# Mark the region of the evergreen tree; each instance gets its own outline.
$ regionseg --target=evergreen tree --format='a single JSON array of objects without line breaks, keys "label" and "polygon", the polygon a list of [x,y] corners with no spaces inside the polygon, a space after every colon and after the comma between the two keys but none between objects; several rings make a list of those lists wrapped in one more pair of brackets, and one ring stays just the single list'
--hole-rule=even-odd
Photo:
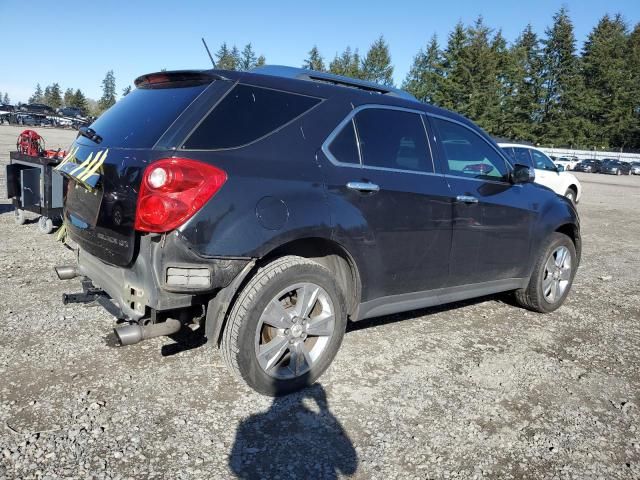
[{"label": "evergreen tree", "polygon": [[443,70],[445,78],[442,85],[441,98],[441,106],[448,109],[460,112],[464,110],[468,102],[468,95],[466,82],[466,60],[467,48],[469,41],[467,30],[460,21],[455,26],[453,31],[449,35],[447,45],[443,54]]},{"label": "evergreen tree", "polygon": [[102,112],[106,110],[112,106],[116,103],[116,83],[114,74],[113,70],[109,70],[106,75],[102,82],[103,94],[98,103],[99,110]]},{"label": "evergreen tree", "polygon": [[258,67],[263,66],[266,64],[266,60],[264,56],[265,55],[260,55],[257,60],[255,66]]},{"label": "evergreen tree", "polygon": [[411,68],[401,88],[406,90],[415,96],[419,100],[427,103],[438,104],[440,100],[442,85],[444,79],[442,65],[443,62],[442,53],[439,47],[436,35],[433,35],[426,48],[420,50],[414,58]]},{"label": "evergreen tree", "polygon": [[346,76],[357,79],[362,78],[361,63],[359,53],[357,49],[352,53],[351,47],[347,46],[340,56],[336,55],[329,65],[329,72],[338,75]]},{"label": "evergreen tree", "polygon": [[510,50],[510,65],[511,89],[505,101],[505,109],[510,115],[506,136],[515,140],[536,141],[536,132],[541,118],[542,96],[542,63],[540,42],[531,25],[527,25]]},{"label": "evergreen tree", "polygon": [[77,108],[80,110],[83,116],[87,116],[89,108],[86,98],[80,89],[76,89],[73,96],[70,106]]},{"label": "evergreen tree", "polygon": [[63,99],[63,105],[66,107],[72,106],[71,105],[74,93],[72,88],[67,88],[65,91]]},{"label": "evergreen tree", "polygon": [[631,120],[626,132],[626,136],[629,140],[629,148],[640,149],[640,24],[638,22],[629,36],[626,50],[627,64],[629,75],[629,82],[631,86],[629,90],[630,103],[627,107],[631,113]]},{"label": "evergreen tree", "polygon": [[253,52],[252,44],[248,43],[244,48],[242,52],[239,65],[239,69],[245,71],[250,70],[256,66],[257,62],[257,58],[254,51]]},{"label": "evergreen tree", "polygon": [[51,106],[51,86],[46,86],[44,90],[44,93],[42,99],[42,103],[43,103],[48,106]]},{"label": "evergreen tree", "polygon": [[627,26],[619,15],[613,18],[604,15],[589,35],[584,47],[582,56],[585,87],[586,110],[593,127],[590,135],[592,142],[599,146],[623,146],[629,141],[626,136],[633,119],[633,111],[628,107],[634,103],[630,93],[633,88],[627,65]]},{"label": "evergreen tree", "polygon": [[34,93],[29,99],[29,103],[43,103],[44,98],[42,89],[39,83],[38,83],[36,87],[36,89]]},{"label": "evergreen tree", "polygon": [[381,35],[370,47],[362,63],[362,79],[389,86],[393,86],[393,67],[391,63],[391,59],[388,45]]},{"label": "evergreen tree", "polygon": [[546,144],[569,146],[585,146],[588,132],[588,123],[584,116],[583,79],[580,73],[580,62],[575,52],[576,44],[572,23],[564,6],[554,17],[553,27],[547,29],[544,44],[543,56],[544,66],[543,77],[544,103],[540,135],[541,140]]},{"label": "evergreen tree", "polygon": [[316,45],[309,51],[308,58],[303,62],[302,68],[318,71],[325,72],[325,65],[322,57]]},{"label": "evergreen tree", "polygon": [[131,92],[132,88],[131,85],[127,85],[122,91],[122,97],[123,97],[127,95]]},{"label": "evergreen tree", "polygon": [[217,59],[216,64],[216,68],[226,70],[236,70],[237,68],[238,54],[237,49],[234,45],[230,50],[224,41],[220,48],[216,54]]},{"label": "evergreen tree", "polygon": [[9,105],[10,103],[10,99],[8,93],[9,92],[5,92],[2,99],[2,103],[6,105]]}]

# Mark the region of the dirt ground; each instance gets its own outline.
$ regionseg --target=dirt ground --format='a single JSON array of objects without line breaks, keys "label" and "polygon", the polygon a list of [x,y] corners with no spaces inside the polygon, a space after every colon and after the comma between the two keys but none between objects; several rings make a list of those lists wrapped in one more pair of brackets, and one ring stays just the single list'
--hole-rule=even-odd
[{"label": "dirt ground", "polygon": [[[0,478],[338,478],[375,479],[480,478],[640,478],[640,178],[578,174],[585,191],[579,208],[584,246],[582,262],[568,303],[551,315],[539,315],[512,306],[504,295],[366,321],[350,327],[337,358],[318,384],[304,392],[275,400],[258,395],[233,381],[215,350],[199,345],[198,337],[160,338],[129,347],[115,347],[110,335],[115,321],[101,308],[61,304],[62,292],[79,291],[78,281],[57,282],[51,267],[72,262],[74,256],[51,236],[39,234],[35,223],[16,228],[8,205],[0,205],[0,415]],[[19,131],[0,126],[0,155],[6,155]],[[49,144],[71,142],[74,132],[44,130]]]}]

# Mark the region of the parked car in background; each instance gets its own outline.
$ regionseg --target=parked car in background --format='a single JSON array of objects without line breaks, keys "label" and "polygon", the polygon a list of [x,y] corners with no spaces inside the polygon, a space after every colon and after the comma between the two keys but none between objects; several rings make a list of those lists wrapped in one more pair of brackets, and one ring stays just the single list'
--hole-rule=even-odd
[{"label": "parked car in background", "polygon": [[602,161],[595,159],[587,159],[581,161],[574,167],[574,171],[584,172],[589,173],[599,173],[602,163]]},{"label": "parked car in background", "polygon": [[[511,164],[496,143],[480,128],[460,115],[420,102],[406,92],[359,80],[302,69],[271,66],[247,72],[211,70],[160,72],[139,77],[133,90],[86,128],[81,128],[66,160],[57,169],[69,179],[64,209],[65,225],[78,248],[77,265],[56,268],[60,279],[80,278],[100,288],[114,313],[131,324],[115,329],[122,345],[200,325],[236,377],[263,394],[279,395],[312,385],[332,362],[342,342],[348,320],[356,321],[499,292],[514,291],[517,303],[536,312],[551,312],[564,304],[579,264],[581,247],[579,217],[572,203],[533,181],[535,171],[528,165]],[[345,361],[364,366],[357,357]]]},{"label": "parked car in background", "polygon": [[513,143],[499,143],[499,145],[511,160],[515,164],[520,164],[532,167],[535,171],[535,182],[545,186],[549,188],[558,194],[566,197],[575,204],[579,203],[582,193],[582,188],[580,182],[573,174],[559,170],[559,169],[544,152],[534,147],[528,145]]},{"label": "parked car in background", "polygon": [[574,169],[574,168],[579,162],[579,158],[574,156],[570,157],[565,156],[557,158],[553,161],[557,165],[561,165],[563,166],[565,171],[569,171]]},{"label": "parked car in background", "polygon": [[600,173],[615,175],[631,175],[631,165],[627,162],[620,161],[616,160],[608,160],[610,161],[605,161],[601,167]]},{"label": "parked car in background", "polygon": [[63,116],[69,117],[78,118],[82,117],[82,113],[80,109],[73,107],[65,107],[58,109],[58,113]]},{"label": "parked car in background", "polygon": [[640,175],[640,161],[633,161],[635,162],[631,162],[631,174],[636,175]]}]

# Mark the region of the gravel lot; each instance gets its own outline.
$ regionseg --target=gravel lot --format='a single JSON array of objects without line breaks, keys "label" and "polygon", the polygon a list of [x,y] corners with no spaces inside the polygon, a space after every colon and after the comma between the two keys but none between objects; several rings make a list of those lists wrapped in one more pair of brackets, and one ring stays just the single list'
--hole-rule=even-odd
[{"label": "gravel lot", "polygon": [[[61,293],[79,290],[79,283],[55,281],[52,266],[72,262],[74,254],[38,231],[34,223],[16,228],[8,206],[0,204],[0,301],[0,478],[334,478],[339,477],[392,479],[427,478],[640,478],[640,213],[640,178],[579,174],[585,194],[579,208],[583,225],[583,261],[567,304],[551,315],[537,315],[512,306],[504,295],[377,319],[351,326],[336,361],[317,385],[304,392],[275,400],[263,397],[235,383],[212,348],[200,346],[197,335],[175,339],[159,338],[126,348],[115,347],[110,334],[115,322],[101,308],[61,305]],[[4,160],[20,129],[0,126],[0,154]],[[69,143],[75,134],[70,131],[43,130],[49,145]]]}]

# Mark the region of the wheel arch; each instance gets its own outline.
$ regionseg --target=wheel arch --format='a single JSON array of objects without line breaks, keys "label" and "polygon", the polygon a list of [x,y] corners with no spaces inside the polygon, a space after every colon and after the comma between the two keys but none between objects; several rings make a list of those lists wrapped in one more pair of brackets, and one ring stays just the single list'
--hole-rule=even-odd
[{"label": "wheel arch", "polygon": [[288,255],[295,255],[316,261],[334,273],[339,286],[345,295],[348,316],[354,314],[360,302],[361,288],[361,280],[358,268],[354,259],[344,246],[330,239],[319,237],[307,237],[289,241],[274,247],[261,257],[250,262],[232,283],[219,291],[208,302],[204,329],[208,342],[218,346],[221,340],[223,331],[226,326],[229,313],[239,294],[258,269],[278,258]]}]

